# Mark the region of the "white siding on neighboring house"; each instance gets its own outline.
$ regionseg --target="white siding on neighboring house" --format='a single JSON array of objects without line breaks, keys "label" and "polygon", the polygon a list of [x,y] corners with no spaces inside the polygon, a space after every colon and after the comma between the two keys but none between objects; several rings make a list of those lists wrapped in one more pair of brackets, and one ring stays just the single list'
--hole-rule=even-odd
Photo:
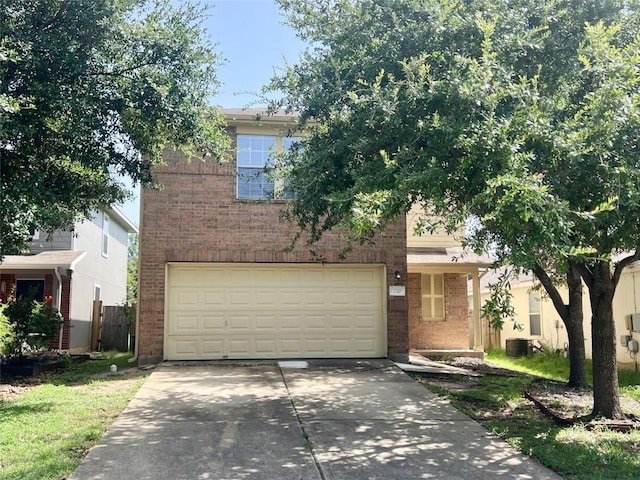
[{"label": "white siding on neighboring house", "polygon": [[61,250],[71,250],[73,241],[73,233],[68,231],[56,231],[49,235],[45,232],[40,230],[37,233],[37,239],[32,240],[30,247],[30,252],[36,254],[44,251]]},{"label": "white siding on neighboring house", "polygon": [[117,215],[109,214],[108,255],[103,255],[104,240],[103,235],[103,212],[97,212],[93,218],[77,224],[75,233],[73,249],[78,250],[85,250],[87,255],[74,271],[72,279],[72,295],[71,318],[73,331],[71,348],[77,349],[87,347],[90,341],[90,326],[93,300],[95,295],[95,287],[99,286],[101,299],[104,305],[115,305],[122,304],[126,299],[128,240],[128,233],[126,228],[117,221]]},{"label": "white siding on neighboring house", "polygon": [[[528,338],[538,342],[543,342],[556,349],[563,349],[568,345],[568,341],[565,327],[553,304],[543,291],[537,292],[540,298],[539,307],[539,313],[532,312],[530,306],[530,296],[533,283],[532,278],[524,278],[511,283],[512,302],[515,314],[514,320],[522,326],[522,330],[514,329],[514,322],[509,320],[505,321],[501,335],[502,348],[506,346],[506,339],[515,338]],[[625,328],[624,316],[633,313],[640,313],[640,261],[623,271],[616,292],[613,303],[613,310],[616,329],[617,360],[621,364],[632,366],[634,360],[626,348],[620,345],[620,336],[629,333]],[[585,285],[583,291],[584,333],[586,357],[592,359],[591,328],[591,312],[588,291]],[[530,319],[532,314],[539,315],[541,335],[532,335]],[[568,295],[566,287],[561,287],[560,292],[566,303]],[[487,288],[482,289],[482,302],[486,301],[489,295]],[[633,333],[632,337],[640,342],[640,333]]]}]

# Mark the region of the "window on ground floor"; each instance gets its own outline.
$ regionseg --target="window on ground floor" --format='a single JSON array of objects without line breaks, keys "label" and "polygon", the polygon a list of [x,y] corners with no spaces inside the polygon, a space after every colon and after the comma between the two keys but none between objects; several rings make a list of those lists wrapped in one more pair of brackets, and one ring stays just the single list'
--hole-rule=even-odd
[{"label": "window on ground floor", "polygon": [[422,321],[440,321],[445,319],[444,292],[444,274],[423,273],[421,277],[422,307]]},{"label": "window on ground floor", "polygon": [[540,299],[537,292],[529,292],[529,315],[530,335],[535,336],[542,336],[541,325]]},{"label": "window on ground floor", "polygon": [[26,297],[30,296],[30,297],[39,302],[44,302],[44,287],[45,281],[41,279],[17,279],[16,282],[16,298]]}]

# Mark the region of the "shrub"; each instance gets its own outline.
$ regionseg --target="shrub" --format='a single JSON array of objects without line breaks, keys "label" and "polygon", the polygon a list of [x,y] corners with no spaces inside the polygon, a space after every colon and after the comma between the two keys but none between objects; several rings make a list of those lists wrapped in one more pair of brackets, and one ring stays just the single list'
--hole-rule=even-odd
[{"label": "shrub", "polygon": [[52,298],[48,295],[43,302],[34,301],[32,291],[29,295],[16,298],[14,289],[9,297],[6,305],[4,305],[3,312],[9,332],[5,333],[3,343],[7,354],[20,355],[26,350],[37,350],[43,348],[47,340],[51,339],[59,329],[62,319],[61,315],[52,305]]},{"label": "shrub", "polygon": [[8,353],[8,344],[12,342],[13,335],[11,327],[7,318],[4,314],[4,310],[6,306],[0,304],[0,354]]}]

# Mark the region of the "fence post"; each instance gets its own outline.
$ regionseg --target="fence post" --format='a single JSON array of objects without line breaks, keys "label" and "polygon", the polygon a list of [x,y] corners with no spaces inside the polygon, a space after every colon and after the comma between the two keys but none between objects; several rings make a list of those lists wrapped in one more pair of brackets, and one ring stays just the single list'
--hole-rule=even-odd
[{"label": "fence post", "polygon": [[100,335],[100,328],[102,313],[102,302],[99,300],[94,300],[93,303],[92,315],[91,326],[91,341],[90,345],[91,351],[98,351],[98,347]]}]

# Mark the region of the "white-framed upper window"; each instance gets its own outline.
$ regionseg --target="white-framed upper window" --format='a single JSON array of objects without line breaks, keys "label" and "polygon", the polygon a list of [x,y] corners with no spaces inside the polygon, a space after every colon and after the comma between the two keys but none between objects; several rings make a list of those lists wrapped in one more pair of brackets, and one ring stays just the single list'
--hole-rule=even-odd
[{"label": "white-framed upper window", "polygon": [[276,169],[276,160],[273,152],[287,150],[300,139],[296,137],[282,137],[271,135],[237,134],[237,199],[259,200],[282,199],[291,198],[283,179],[278,177]]},{"label": "white-framed upper window", "polygon": [[428,273],[424,273],[421,277],[422,305],[422,321],[440,321],[445,320],[444,283],[444,274]]},{"label": "white-framed upper window", "polygon": [[30,227],[29,229],[30,239],[33,240],[40,240],[40,231],[34,227]]},{"label": "white-framed upper window", "polygon": [[529,316],[530,336],[542,336],[541,319],[540,302],[540,298],[537,292],[529,292]]},{"label": "white-framed upper window", "polygon": [[97,284],[94,284],[94,300],[101,300],[101,286]]},{"label": "white-framed upper window", "polygon": [[103,213],[102,232],[102,256],[108,256],[109,244],[109,239],[110,219],[107,213]]}]

